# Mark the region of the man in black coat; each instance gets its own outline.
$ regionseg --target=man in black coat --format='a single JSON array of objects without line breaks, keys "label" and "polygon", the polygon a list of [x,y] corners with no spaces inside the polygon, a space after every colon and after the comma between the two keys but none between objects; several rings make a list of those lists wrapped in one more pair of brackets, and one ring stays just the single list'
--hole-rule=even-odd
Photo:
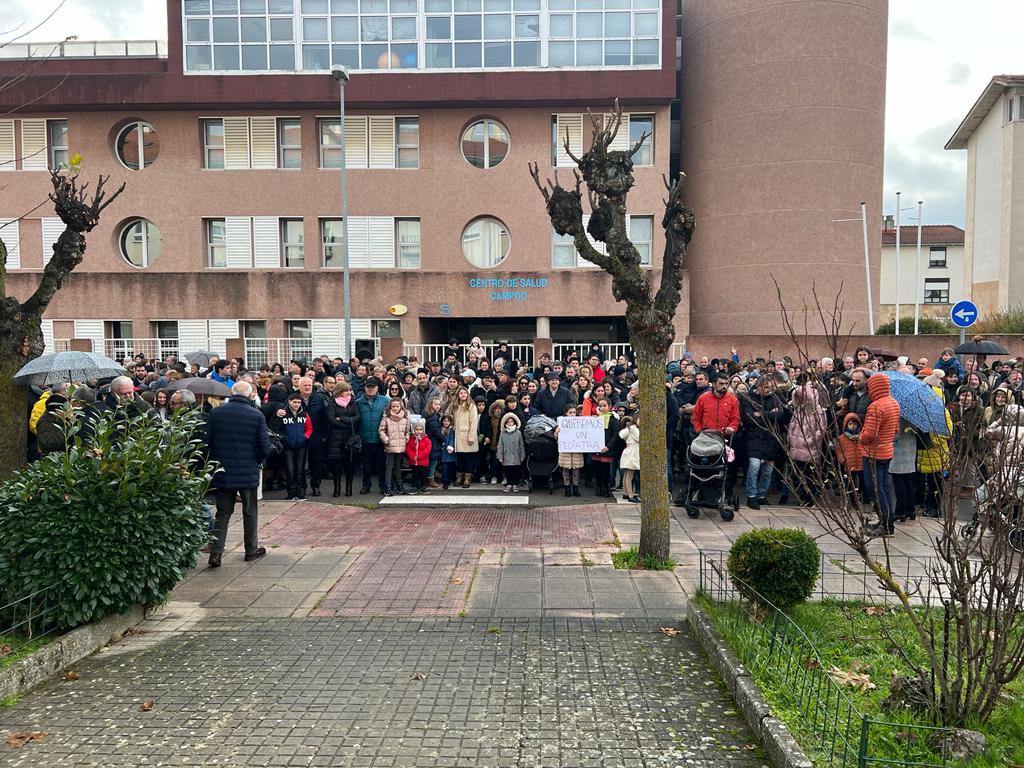
[{"label": "man in black coat", "polygon": [[544,415],[554,419],[564,415],[565,408],[571,404],[575,404],[575,398],[571,389],[560,387],[560,377],[554,372],[547,374],[546,380],[549,387],[538,392],[534,405]]},{"label": "man in black coat", "polygon": [[236,494],[241,496],[244,532],[245,561],[253,561],[266,555],[266,548],[258,546],[258,515],[257,492],[259,481],[260,466],[271,454],[273,449],[267,433],[265,416],[251,403],[252,385],[243,381],[232,386],[232,396],[222,405],[210,411],[207,421],[206,436],[210,459],[217,462],[220,468],[210,482],[216,493],[216,539],[212,546],[209,562],[211,568],[219,567],[225,546],[229,521],[234,509]]}]

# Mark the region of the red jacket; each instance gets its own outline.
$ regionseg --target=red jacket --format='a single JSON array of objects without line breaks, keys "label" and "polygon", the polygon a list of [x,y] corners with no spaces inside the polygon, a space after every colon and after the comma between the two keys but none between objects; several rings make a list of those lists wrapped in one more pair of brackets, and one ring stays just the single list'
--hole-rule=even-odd
[{"label": "red jacket", "polygon": [[717,397],[711,389],[698,397],[692,415],[692,424],[697,432],[707,429],[723,431],[729,426],[736,432],[740,425],[740,411],[739,402],[735,395],[728,391],[721,397]]},{"label": "red jacket", "polygon": [[867,387],[870,399],[858,444],[862,457],[878,460],[892,459],[894,454],[894,441],[899,426],[900,414],[900,406],[890,393],[890,381],[884,374],[874,374],[868,378]]},{"label": "red jacket", "polygon": [[414,435],[409,438],[405,452],[411,466],[420,466],[425,467],[429,466],[429,459],[432,446],[431,440],[427,436],[419,437]]}]

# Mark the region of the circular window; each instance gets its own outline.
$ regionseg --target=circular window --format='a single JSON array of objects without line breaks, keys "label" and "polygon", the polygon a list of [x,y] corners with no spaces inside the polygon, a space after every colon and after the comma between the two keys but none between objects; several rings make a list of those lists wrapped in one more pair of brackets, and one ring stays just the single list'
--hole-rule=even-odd
[{"label": "circular window", "polygon": [[487,268],[495,266],[503,262],[507,256],[510,248],[510,238],[507,227],[497,219],[486,217],[472,221],[464,230],[462,236],[462,247],[464,255],[470,263],[479,268]]},{"label": "circular window", "polygon": [[145,268],[151,266],[159,256],[162,244],[162,238],[159,229],[152,223],[145,219],[134,219],[122,228],[119,240],[121,253],[124,259],[131,265],[138,268]]},{"label": "circular window", "polygon": [[501,124],[491,120],[480,120],[467,127],[462,136],[461,147],[463,155],[468,162],[474,166],[482,169],[493,168],[502,162],[508,154],[509,148],[509,138],[507,130]]},{"label": "circular window", "polygon": [[150,166],[155,160],[159,153],[159,139],[156,131],[149,123],[139,121],[130,123],[120,130],[117,136],[115,143],[116,152],[119,160],[129,169],[136,170]]}]

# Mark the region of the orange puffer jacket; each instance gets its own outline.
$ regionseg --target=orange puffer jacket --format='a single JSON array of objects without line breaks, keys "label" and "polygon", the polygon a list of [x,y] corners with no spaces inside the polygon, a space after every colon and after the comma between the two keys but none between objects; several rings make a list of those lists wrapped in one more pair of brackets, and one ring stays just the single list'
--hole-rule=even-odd
[{"label": "orange puffer jacket", "polygon": [[859,445],[861,454],[864,458],[879,460],[892,459],[894,452],[894,440],[899,426],[900,410],[898,402],[891,396],[889,378],[882,374],[874,374],[868,380],[867,385],[870,401],[860,436]]}]

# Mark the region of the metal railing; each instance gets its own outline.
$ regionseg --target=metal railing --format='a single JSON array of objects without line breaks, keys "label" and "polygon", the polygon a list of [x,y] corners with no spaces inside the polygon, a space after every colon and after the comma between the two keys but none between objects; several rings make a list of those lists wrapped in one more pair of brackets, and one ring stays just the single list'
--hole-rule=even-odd
[{"label": "metal railing", "polygon": [[90,58],[127,57],[165,58],[167,54],[167,41],[155,40],[106,40],[90,41],[66,40],[57,42],[40,42],[10,43],[0,46],[0,59]]},{"label": "metal railing", "polygon": [[[286,367],[292,359],[308,364],[314,356],[327,355],[332,358],[346,356],[341,339],[328,343],[310,338],[244,338],[244,357],[246,365],[249,369],[257,369],[261,366],[279,363]],[[380,349],[380,338],[373,338],[373,352],[376,356]]]},{"label": "metal railing", "polygon": [[[574,352],[582,363],[591,350],[591,342],[560,342],[553,344],[553,359],[565,361]],[[600,346],[605,360],[615,360],[622,354],[631,359],[633,354],[631,345],[627,343],[601,343]],[[680,360],[685,352],[685,343],[678,342],[671,345],[668,357],[669,360]]]},{"label": "metal railing", "polygon": [[[403,352],[408,357],[415,355],[420,363],[429,362],[438,362],[443,364],[448,353],[447,344],[408,344],[403,344]],[[530,343],[508,343],[508,349],[509,357],[513,360],[517,360],[528,365],[534,365],[534,345]],[[496,342],[481,345],[485,352],[488,360],[493,361],[499,346]],[[462,344],[463,362],[470,344]]]},{"label": "metal railing", "polygon": [[169,355],[179,356],[181,352],[190,351],[194,348],[182,349],[177,338],[104,338],[103,343],[103,354],[120,362],[131,359],[138,354],[144,354],[147,358],[163,360]]},{"label": "metal railing", "polygon": [[[712,622],[721,629],[726,627],[733,640],[730,647],[756,678],[769,681],[787,710],[799,712],[801,720],[792,726],[798,739],[816,764],[845,768],[880,766],[908,768],[942,768],[949,763],[944,743],[935,736],[948,729],[939,726],[898,723],[872,718],[861,712],[847,693],[828,673],[831,666],[797,623],[746,583],[742,584],[745,593],[756,595],[759,604],[757,612],[748,609],[719,552],[700,551],[700,591],[713,605]],[[857,597],[855,591],[829,597]],[[939,753],[931,748],[939,743]]]},{"label": "metal railing", "polygon": [[58,619],[59,600],[62,586],[60,582],[24,595],[15,597],[0,591],[0,646],[8,646],[9,649],[0,659],[16,654],[28,643],[39,640],[57,631],[60,627]]}]

